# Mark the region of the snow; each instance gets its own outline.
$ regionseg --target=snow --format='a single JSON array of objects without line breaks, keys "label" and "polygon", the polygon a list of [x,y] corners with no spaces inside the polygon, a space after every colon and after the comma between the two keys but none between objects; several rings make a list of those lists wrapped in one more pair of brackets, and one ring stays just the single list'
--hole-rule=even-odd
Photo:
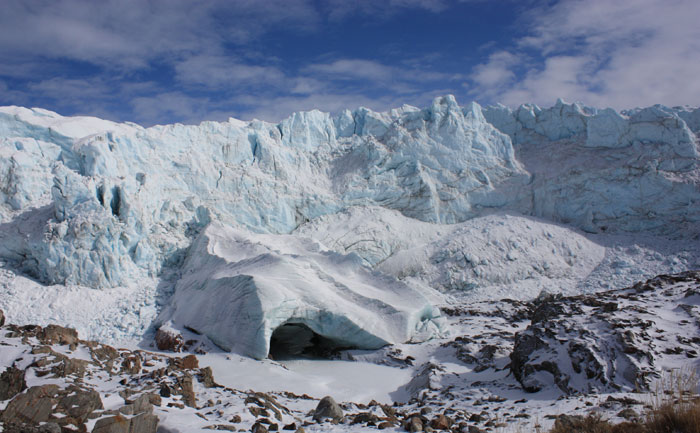
[{"label": "snow", "polygon": [[190,249],[183,270],[183,276],[177,284],[171,305],[161,313],[161,321],[172,320],[180,329],[187,327],[203,334],[223,349],[260,359],[269,355],[272,333],[284,324],[303,324],[319,335],[331,339],[339,346],[371,349],[411,340],[420,341],[440,334],[439,310],[415,289],[380,274],[373,273],[364,268],[355,255],[344,255],[322,250],[318,244],[304,238],[292,236],[254,234],[213,223],[200,236]]},{"label": "snow", "polygon": [[277,362],[266,360],[261,362],[234,355],[223,357],[218,354],[200,356],[200,365],[212,367],[213,374],[219,384],[237,389],[265,392],[281,392],[286,391],[301,395],[306,394],[318,399],[331,394],[337,401],[349,401],[366,404],[373,400],[383,403],[390,404],[396,401],[403,402],[407,398],[399,389],[411,379],[412,370],[368,363],[337,360],[299,359]]}]

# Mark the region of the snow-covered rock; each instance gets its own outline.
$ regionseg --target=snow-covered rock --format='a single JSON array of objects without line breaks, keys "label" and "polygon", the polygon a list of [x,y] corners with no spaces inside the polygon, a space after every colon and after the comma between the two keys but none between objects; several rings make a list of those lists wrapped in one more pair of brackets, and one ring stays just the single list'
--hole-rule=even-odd
[{"label": "snow-covered rock", "polygon": [[[440,334],[440,313],[418,291],[387,276],[369,271],[355,254],[344,255],[322,250],[318,244],[308,239],[286,235],[257,235],[213,223],[203,232],[190,249],[172,304],[161,315],[161,321],[171,320],[175,325],[200,332],[224,349],[257,358],[269,356],[274,331],[286,325],[303,325],[324,339],[329,349],[338,348],[376,349],[388,344],[424,340]],[[306,339],[301,329],[293,335],[286,335],[286,339]]]}]

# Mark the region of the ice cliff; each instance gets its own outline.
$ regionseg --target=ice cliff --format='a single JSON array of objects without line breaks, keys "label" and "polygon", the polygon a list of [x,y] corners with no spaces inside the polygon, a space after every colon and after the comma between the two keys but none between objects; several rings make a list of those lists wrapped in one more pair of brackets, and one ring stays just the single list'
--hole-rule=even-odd
[{"label": "ice cliff", "polygon": [[[7,268],[48,284],[109,288],[137,285],[168,270],[193,269],[212,237],[211,227],[225,227],[247,235],[304,235],[320,241],[323,248],[343,254],[355,253],[367,272],[379,271],[442,290],[463,290],[540,278],[572,280],[591,271],[605,253],[584,238],[559,230],[558,223],[591,233],[642,233],[690,239],[700,234],[700,177],[697,135],[700,131],[700,109],[657,106],[620,112],[560,102],[548,109],[526,104],[514,110],[503,106],[482,108],[476,102],[460,107],[453,96],[444,96],[422,110],[408,105],[381,114],[364,108],[332,115],[316,111],[296,113],[278,124],[256,121],[204,122],[193,127],[179,124],[147,128],[86,117],[63,117],[48,110],[0,107],[0,258]],[[402,325],[372,334],[379,341],[394,341],[407,336],[423,303],[418,302],[396,322]],[[295,269],[329,256],[307,251],[274,258],[277,267]],[[495,236],[477,234],[493,232],[495,223],[477,219],[495,214],[519,230]],[[239,286],[244,293],[263,292],[266,285],[251,267],[244,272],[251,277]],[[196,283],[226,299],[216,284],[238,278],[232,273]],[[357,244],[346,243],[338,233],[346,223]],[[378,213],[396,227],[380,228],[371,218]],[[211,328],[211,333],[226,347],[234,346],[221,331]],[[545,245],[552,254],[528,255],[534,245]],[[175,300],[193,286],[179,280]],[[277,321],[297,318],[274,314]],[[269,320],[262,309],[257,320]],[[490,247],[476,247],[474,238]],[[293,299],[309,300],[295,292]],[[177,308],[175,322],[184,309]]]},{"label": "ice cliff", "polygon": [[[265,358],[270,352],[274,332],[282,329],[285,325],[302,325],[325,339],[328,349],[345,348],[377,349],[385,345],[427,339],[440,333],[439,311],[418,291],[386,275],[373,272],[361,264],[359,257],[353,254],[345,255],[323,250],[321,246],[307,238],[288,235],[268,235],[254,234],[213,223],[196,240],[183,267],[183,276],[177,284],[172,304],[161,313],[162,320],[172,320],[176,328],[187,328],[206,335],[220,347],[256,358]],[[301,340],[299,344],[311,346],[311,335],[305,339],[288,326],[285,342]]]}]

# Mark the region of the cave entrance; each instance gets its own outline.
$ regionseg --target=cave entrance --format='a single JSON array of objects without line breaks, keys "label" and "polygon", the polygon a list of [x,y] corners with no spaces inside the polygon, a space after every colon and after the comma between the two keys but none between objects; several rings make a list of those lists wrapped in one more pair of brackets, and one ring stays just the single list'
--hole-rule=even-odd
[{"label": "cave entrance", "polygon": [[332,358],[336,355],[338,350],[346,349],[350,347],[344,346],[333,340],[316,333],[307,326],[301,323],[286,323],[275,329],[271,337],[270,343],[269,358],[276,360],[285,360],[303,358],[317,358],[328,359]]}]

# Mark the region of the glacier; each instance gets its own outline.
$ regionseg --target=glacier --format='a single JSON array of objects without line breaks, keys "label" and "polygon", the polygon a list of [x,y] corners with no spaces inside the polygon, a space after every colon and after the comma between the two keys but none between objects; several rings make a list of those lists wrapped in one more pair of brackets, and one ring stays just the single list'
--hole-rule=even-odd
[{"label": "glacier", "polygon": [[[356,333],[369,342],[393,342],[439,331],[439,318],[427,309],[425,298],[435,306],[450,296],[518,296],[535,296],[541,289],[579,291],[616,274],[621,285],[643,274],[634,263],[658,263],[661,269],[680,271],[700,264],[695,245],[700,234],[699,108],[654,106],[618,112],[559,101],[552,108],[461,105],[450,94],[421,109],[407,105],[382,113],[362,108],[333,115],[316,111],[295,113],[278,124],[256,120],[145,127],[87,117],[65,117],[43,109],[0,106],[0,260],[4,270],[45,287],[69,287],[111,291],[138,286],[149,300],[147,309],[141,296],[139,324],[121,332],[120,337],[142,334],[152,321],[200,329],[224,347],[260,357],[269,350],[270,333],[286,321],[312,316],[310,311],[278,315],[271,304],[244,326],[230,317],[226,329],[185,312],[188,299],[199,299],[203,308],[214,308],[206,294],[231,300],[221,283],[249,277],[239,288],[251,302],[271,287],[250,263],[238,273],[225,273],[249,259],[217,258],[205,249],[211,239],[221,235],[232,245],[261,241],[271,251],[288,236],[298,237],[297,252],[271,253],[269,266],[294,274],[307,266],[321,268],[336,281],[346,265],[370,287],[386,287],[389,299],[380,302],[401,312],[374,330],[368,318],[377,312],[358,300],[359,310],[333,338],[360,346]],[[317,302],[330,312],[331,287],[317,274],[317,298],[294,290],[285,294],[300,304]],[[237,347],[232,330],[267,322],[254,347]],[[620,247],[617,239],[652,237],[646,244]],[[403,291],[413,303],[400,307],[388,293]],[[223,272],[219,277],[190,271],[206,264]],[[315,333],[328,332],[319,319],[303,319]],[[8,315],[20,316],[20,306],[0,298]],[[655,248],[659,242],[681,246],[682,251]]]},{"label": "glacier", "polygon": [[439,311],[418,291],[386,275],[371,271],[362,265],[357,254],[343,255],[322,249],[321,245],[308,238],[285,235],[260,235],[214,223],[205,229],[192,246],[184,265],[182,278],[178,281],[172,303],[160,315],[170,328],[189,329],[205,335],[225,350],[261,359],[270,355],[274,332],[287,325],[303,325],[327,341],[328,349],[340,348],[377,349],[386,345],[410,341],[417,342],[440,334],[442,326]]}]

